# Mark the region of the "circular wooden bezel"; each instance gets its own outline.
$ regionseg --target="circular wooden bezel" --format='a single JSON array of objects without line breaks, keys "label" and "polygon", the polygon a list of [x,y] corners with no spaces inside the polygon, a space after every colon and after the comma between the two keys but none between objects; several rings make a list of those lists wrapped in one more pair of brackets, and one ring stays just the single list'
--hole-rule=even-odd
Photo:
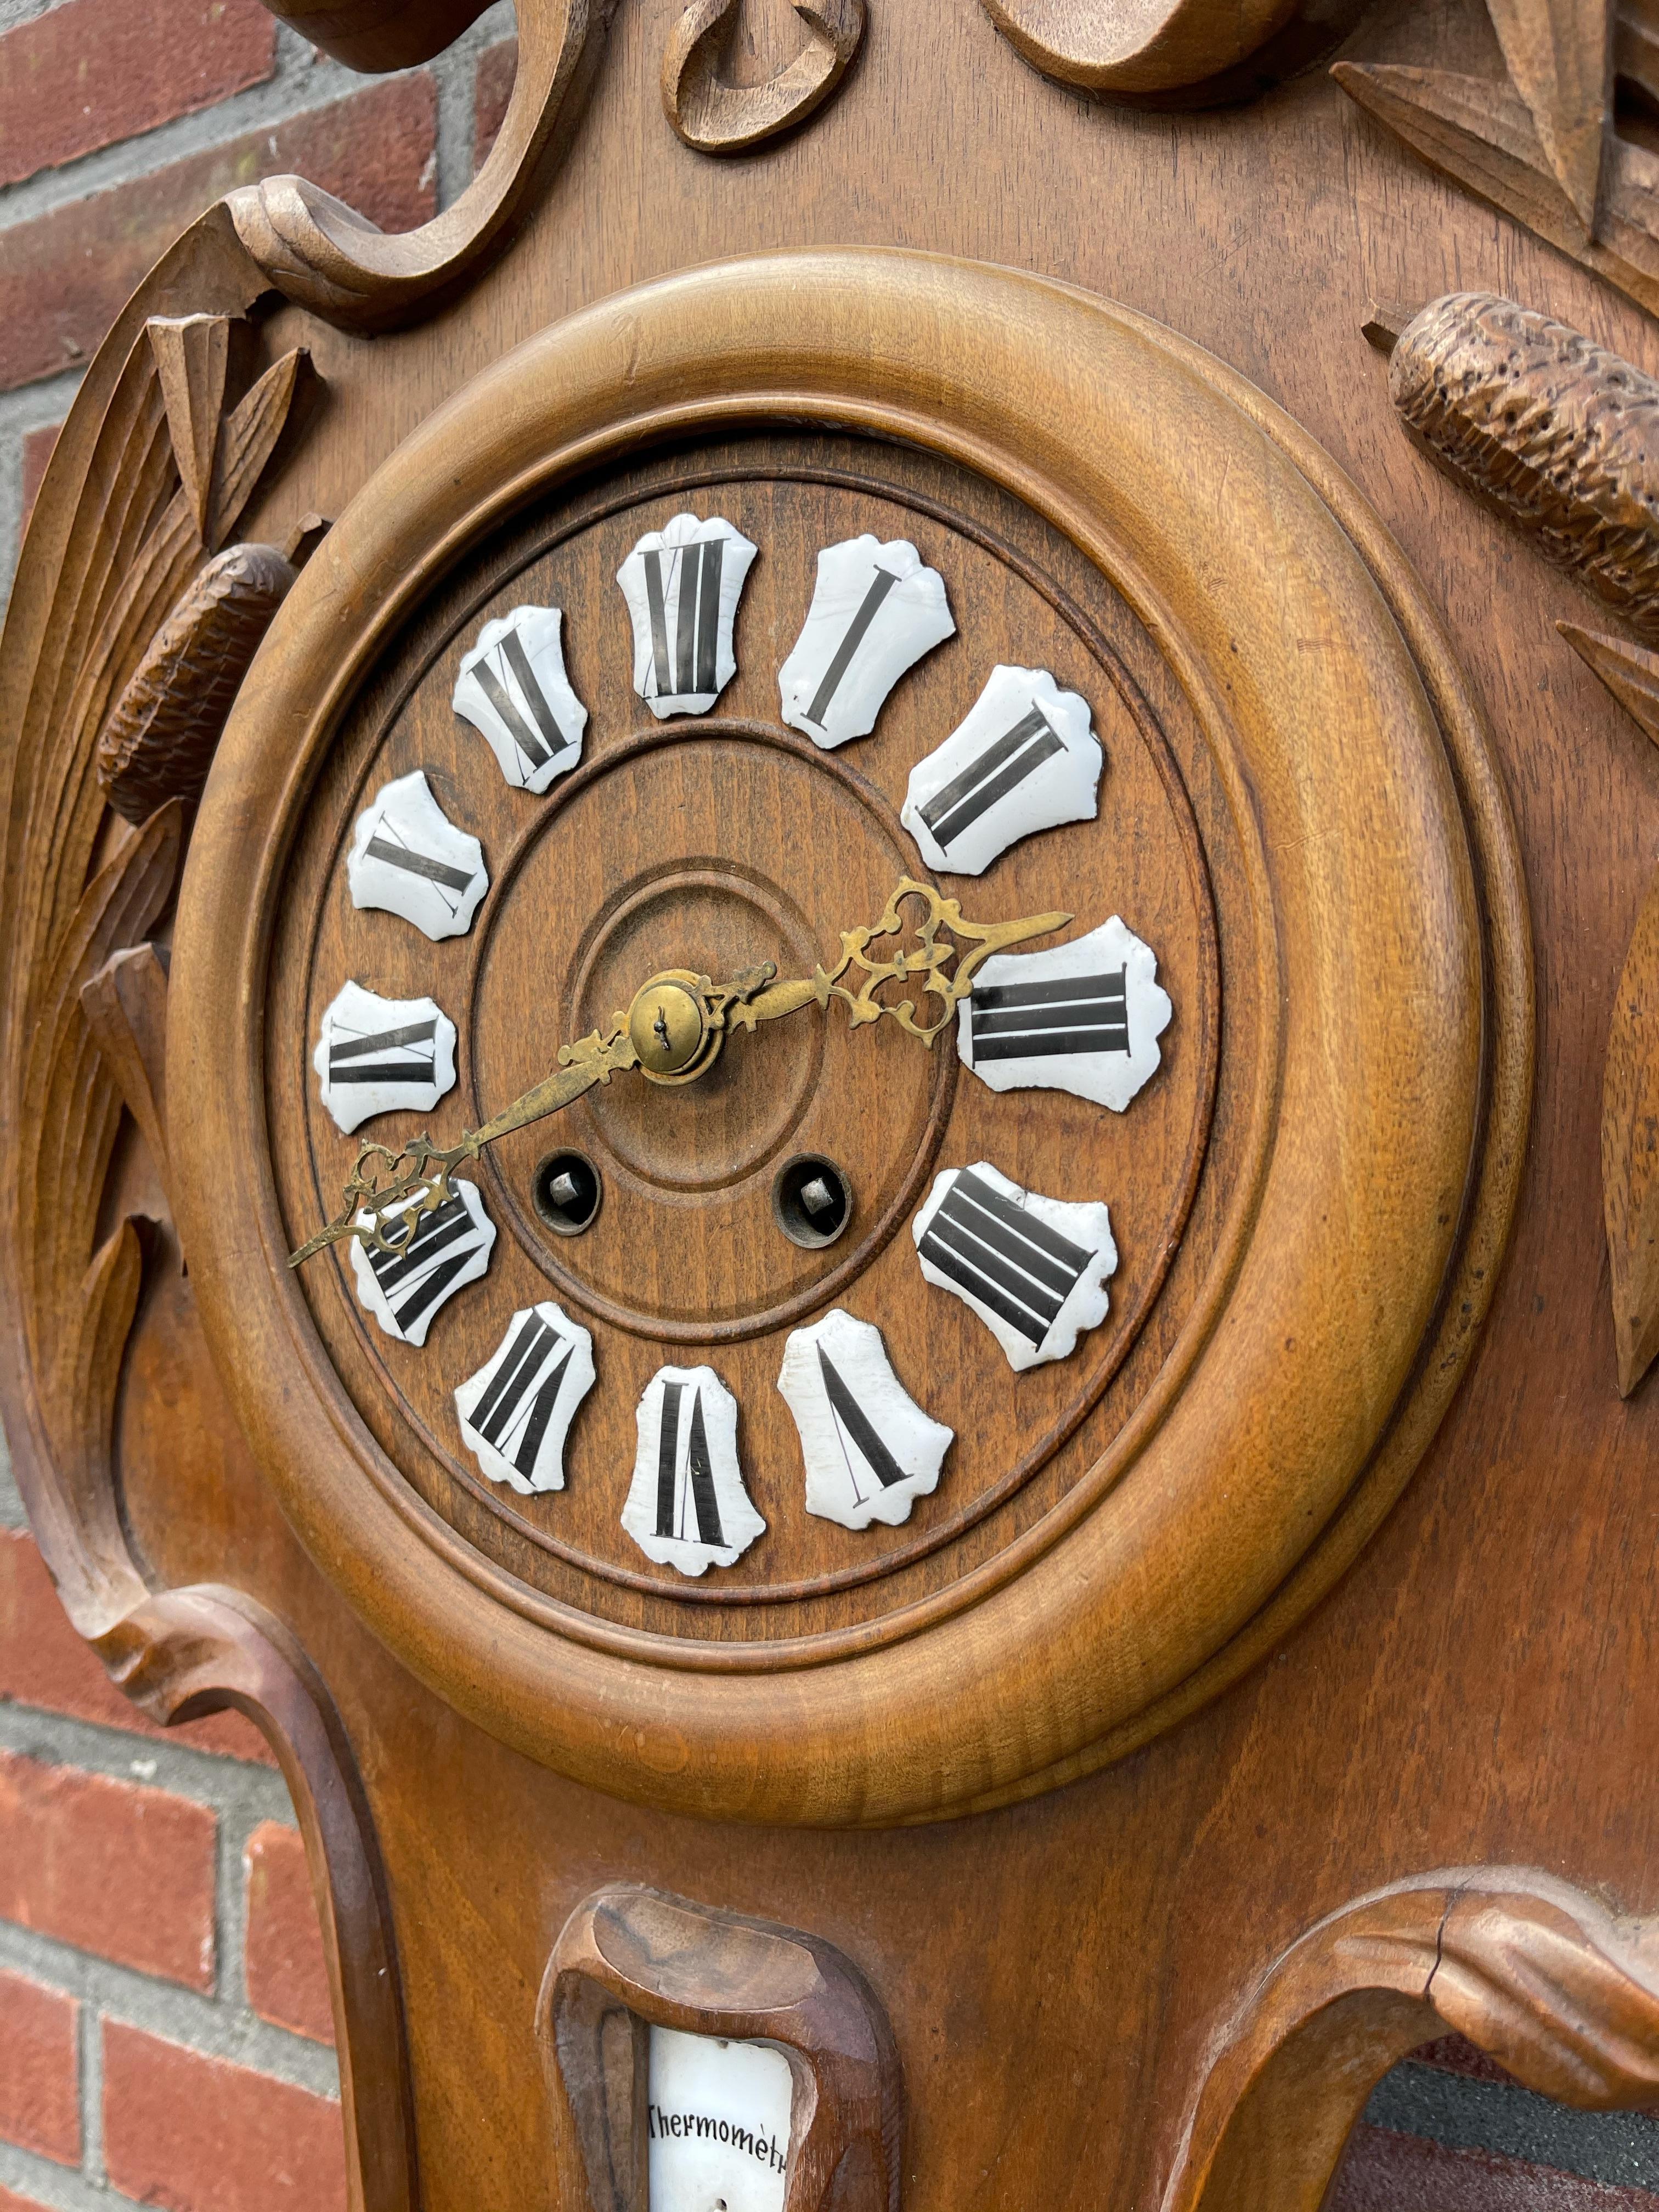
[{"label": "circular wooden bezel", "polygon": [[[1297,430],[1230,372],[1142,317],[1018,272],[891,252],[769,256],[691,272],[599,304],[522,346],[451,399],[383,465],[328,535],[272,628],[222,742],[203,803],[180,897],[168,1018],[169,1096],[190,1102],[190,1140],[174,1148],[179,1220],[215,1358],[265,1472],[307,1547],[379,1635],[438,1692],[504,1741],[594,1785],[693,1814],[772,1822],[848,1826],[941,1817],[1032,1792],[1119,1754],[1243,1671],[1340,1573],[1419,1458],[1468,1358],[1503,1250],[1528,1103],[1529,945],[1514,840],[1474,711],[1408,568],[1358,498]],[[357,685],[425,594],[460,556],[532,496],[666,438],[801,422],[850,428],[944,454],[1024,500],[1092,560],[1162,647],[1203,726],[1244,854],[1264,1035],[1246,1156],[1204,1289],[1155,1383],[1077,1496],[971,1577],[865,1630],[759,1647],[635,1633],[545,1599],[475,1552],[400,1479],[334,1376],[287,1257],[267,1147],[262,1023],[274,902],[311,781]]]}]

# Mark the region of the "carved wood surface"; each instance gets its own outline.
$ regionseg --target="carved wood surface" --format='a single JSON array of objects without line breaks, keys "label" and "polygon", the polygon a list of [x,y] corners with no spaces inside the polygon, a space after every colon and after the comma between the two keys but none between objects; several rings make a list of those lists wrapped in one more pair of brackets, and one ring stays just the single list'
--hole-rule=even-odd
[{"label": "carved wood surface", "polygon": [[706,153],[737,152],[750,148],[804,120],[833,94],[858,49],[866,27],[866,0],[793,0],[809,36],[796,58],[760,85],[738,87],[721,76],[722,51],[743,0],[691,0],[671,34],[663,58],[661,86],[665,112],[678,136],[689,145]]},{"label": "carved wood surface", "polygon": [[1576,574],[1644,635],[1659,638],[1659,384],[1563,323],[1494,295],[1466,292],[1431,301],[1406,326],[1391,354],[1389,392],[1401,421],[1424,450],[1467,489],[1534,540],[1546,556]]},{"label": "carved wood surface", "polygon": [[1373,2086],[1399,2057],[1449,2028],[1464,2035],[1529,2087],[1576,2106],[1603,2111],[1650,2106],[1659,2093],[1659,1950],[1644,1923],[1620,1920],[1571,1885],[1530,1869],[1481,1866],[1425,1875],[1358,1900],[1318,1923],[1275,1961],[1239,2011],[1213,2034],[1163,2205],[1173,2212],[1316,2212]]},{"label": "carved wood surface", "polygon": [[567,2201],[577,2202],[584,2185],[592,2212],[649,2212],[644,2109],[650,2025],[716,2038],[771,2043],[787,2054],[795,2083],[783,2212],[898,2212],[903,2174],[904,2099],[900,2060],[881,2002],[852,1962],[823,1939],[631,1884],[614,1884],[581,1902],[561,1931],[543,1978],[536,2022],[560,2118]]}]

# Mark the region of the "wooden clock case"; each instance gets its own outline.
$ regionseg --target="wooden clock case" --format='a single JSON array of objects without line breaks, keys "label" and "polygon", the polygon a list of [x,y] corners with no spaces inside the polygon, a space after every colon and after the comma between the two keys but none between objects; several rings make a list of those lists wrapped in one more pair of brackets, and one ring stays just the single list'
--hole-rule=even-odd
[{"label": "wooden clock case", "polygon": [[[477,185],[423,234],[386,240],[295,179],[251,189],[203,218],[150,276],[88,374],[29,533],[0,665],[8,748],[4,1413],[33,1521],[71,1614],[131,1692],[167,1718],[236,1703],[267,1728],[301,1808],[331,1947],[356,2202],[376,2207],[600,2203],[583,2090],[559,2057],[556,1990],[607,1911],[702,1916],[706,1993],[638,1994],[635,2017],[765,2038],[781,2011],[727,1985],[749,1939],[804,1948],[846,1999],[846,2132],[817,2143],[789,2202],[1318,2203],[1373,2080],[1449,2022],[1539,2087],[1592,2104],[1651,2101],[1659,2076],[1650,1837],[1631,1788],[1650,1747],[1649,1513],[1631,1480],[1649,1411],[1618,1398],[1602,1309],[1593,1121],[1611,982],[1639,889],[1648,766],[1595,694],[1574,692],[1575,744],[1534,711],[1570,684],[1543,618],[1571,590],[1510,556],[1397,434],[1361,326],[1384,241],[1403,288],[1429,297],[1484,238],[1475,216],[1308,76],[1253,107],[1175,117],[1096,104],[1032,74],[1033,11],[832,7],[746,13],[757,59],[724,76],[732,8],[607,9],[526,3],[513,115]],[[1176,1194],[1117,1364],[1057,1450],[960,1526],[837,1581],[827,1536],[787,1586],[638,1590],[487,1517],[342,1364],[329,1300],[284,1265],[306,1228],[302,993],[285,957],[321,866],[316,794],[410,668],[431,669],[552,530],[701,493],[771,485],[774,566],[807,572],[819,501],[888,501],[1092,623],[1182,793],[1191,866],[1169,1075],[1187,1116],[1146,1151],[1146,1180]],[[232,533],[311,552],[241,686],[206,783],[124,820],[96,780],[100,735],[174,605]],[[1504,282],[1639,345],[1634,315],[1506,231]],[[467,9],[418,10],[352,58],[390,67],[462,27]],[[1249,281],[1226,289],[1207,225],[1248,209]],[[954,119],[934,167],[904,150],[928,100]],[[730,720],[763,726],[770,634]],[[1024,1469],[1014,1395],[985,1449]],[[1169,145],[1209,166],[1192,214]],[[1220,35],[1194,51],[1218,75],[1240,58]]]}]

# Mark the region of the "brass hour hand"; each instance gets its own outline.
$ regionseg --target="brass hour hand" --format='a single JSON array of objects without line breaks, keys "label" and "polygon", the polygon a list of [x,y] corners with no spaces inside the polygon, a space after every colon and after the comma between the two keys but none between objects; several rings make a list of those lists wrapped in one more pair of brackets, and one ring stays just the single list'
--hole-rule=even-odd
[{"label": "brass hour hand", "polygon": [[[618,1070],[636,1068],[653,1083],[673,1086],[695,1081],[713,1065],[728,1034],[841,999],[858,1027],[889,1017],[928,1048],[949,1024],[982,962],[994,953],[1066,925],[1073,916],[1057,911],[988,926],[966,921],[958,904],[922,882],[902,878],[876,923],[841,932],[841,957],[832,968],[817,967],[811,977],[780,981],[770,962],[721,983],[692,969],[666,970],[650,979],[609,1027],[560,1050],[560,1066],[486,1123],[444,1149],[421,1134],[398,1152],[374,1141],[362,1146],[339,1216],[291,1255],[295,1267],[328,1245],[355,1237],[382,1251],[401,1252],[416,1235],[422,1218],[453,1196],[452,1175],[497,1139],[563,1108]],[[889,984],[910,989],[891,1003],[877,994]],[[873,955],[889,939],[901,939],[884,958]],[[929,1000],[937,1002],[938,1013],[923,1019]]]}]

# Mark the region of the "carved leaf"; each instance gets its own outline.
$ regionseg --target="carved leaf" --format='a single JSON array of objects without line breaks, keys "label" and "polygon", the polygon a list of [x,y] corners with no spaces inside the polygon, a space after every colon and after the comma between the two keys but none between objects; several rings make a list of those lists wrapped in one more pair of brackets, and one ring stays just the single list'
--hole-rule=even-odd
[{"label": "carved leaf", "polygon": [[1659,157],[1615,134],[1608,134],[1604,150],[1601,209],[1595,240],[1592,241],[1551,167],[1527,105],[1509,84],[1406,66],[1340,63],[1331,73],[1348,95],[1407,143],[1431,166],[1473,193],[1505,212],[1626,294],[1652,313],[1659,311]]},{"label": "carved leaf", "polygon": [[153,318],[146,326],[156,362],[180,480],[200,538],[205,542],[229,360],[230,319],[223,315],[196,315],[179,318]]},{"label": "carved leaf", "polygon": [[1575,624],[1560,621],[1557,629],[1653,741],[1659,744],[1659,654],[1611,636],[1587,631]]},{"label": "carved leaf", "polygon": [[1488,0],[1488,8],[1513,82],[1531,115],[1545,158],[1588,234],[1595,235],[1605,136],[1611,126],[1613,0]]},{"label": "carved leaf", "polygon": [[1601,1150],[1604,1215],[1608,1247],[1620,1394],[1632,1395],[1659,1351],[1659,881],[1656,875],[1640,911],[1615,995],[1603,1084]]}]

